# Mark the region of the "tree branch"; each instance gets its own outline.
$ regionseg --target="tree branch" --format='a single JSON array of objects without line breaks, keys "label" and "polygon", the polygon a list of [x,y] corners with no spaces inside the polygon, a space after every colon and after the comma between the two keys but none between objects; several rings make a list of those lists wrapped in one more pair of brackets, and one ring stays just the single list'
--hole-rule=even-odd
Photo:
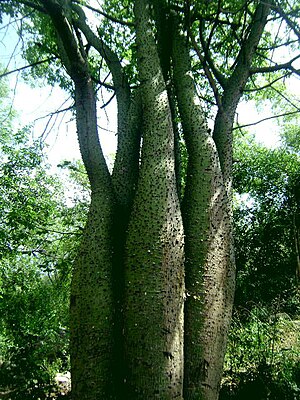
[{"label": "tree branch", "polygon": [[97,36],[87,24],[85,15],[82,9],[78,5],[73,5],[73,10],[78,14],[78,18],[74,19],[73,23],[79,28],[84,35],[89,44],[95,48],[100,54],[104,59],[113,77],[114,85],[116,90],[127,87],[128,92],[129,89],[126,78],[123,71],[120,61],[117,55],[104,43],[102,39]]},{"label": "tree branch", "polygon": [[[61,109],[57,109],[57,110],[42,116],[35,119],[34,122],[47,118],[51,118],[55,115],[63,113],[71,110],[74,109],[75,105],[74,103],[68,107]],[[70,99],[67,99],[62,105],[67,101]]]},{"label": "tree branch", "polygon": [[[37,227],[38,230],[42,233],[55,233],[63,235],[81,235],[81,232],[75,231],[70,231],[68,232],[56,230],[42,227]],[[83,230],[83,228],[79,226],[77,226],[78,229]]]},{"label": "tree branch", "polygon": [[216,102],[218,106],[221,106],[221,100],[220,95],[213,76],[209,68],[203,55],[202,55],[194,37],[190,31],[189,35],[193,46],[203,66],[204,71],[206,76],[213,91]]},{"label": "tree branch", "polygon": [[296,105],[286,96],[280,91],[273,87],[272,86],[272,90],[273,90],[280,96],[289,104],[294,107],[294,108],[300,112],[300,108]]},{"label": "tree branch", "polygon": [[115,92],[114,92],[107,102],[106,101],[103,105],[102,104],[100,108],[103,109],[107,107],[114,98],[116,94]]},{"label": "tree branch", "polygon": [[291,20],[287,14],[283,11],[282,7],[279,4],[271,6],[273,7],[271,8],[280,15],[296,35],[298,38],[299,41],[300,39],[300,31],[296,23]]},{"label": "tree branch", "polygon": [[[204,56],[205,63],[207,60],[207,63],[212,71],[219,84],[224,88],[226,85],[227,80],[223,74],[216,68],[210,56],[208,47],[203,35],[203,28],[202,23],[203,25],[203,20],[200,21],[199,35],[201,44],[204,51],[205,56]],[[200,51],[199,54],[201,54]]]},{"label": "tree branch", "polygon": [[234,69],[224,89],[222,100],[222,104],[218,111],[215,121],[213,135],[218,151],[225,182],[227,182],[229,194],[231,189],[232,147],[232,129],[234,122],[237,106],[249,77],[249,73],[255,52],[266,24],[270,9],[269,4],[260,1],[257,6],[248,29],[247,30],[247,35],[242,44],[238,55],[234,64]]},{"label": "tree branch", "polygon": [[299,113],[298,109],[297,111],[293,111],[276,115],[275,115],[268,117],[264,118],[253,123],[252,123],[241,125],[237,124],[239,125],[235,127],[233,127],[233,130],[240,129],[251,126],[257,125],[261,123],[269,120],[278,118],[286,116],[293,115]]},{"label": "tree branch", "polygon": [[295,69],[292,65],[293,62],[300,58],[300,54],[299,54],[289,61],[283,64],[277,64],[267,67],[265,67],[251,68],[249,72],[250,72],[250,75],[261,73],[274,72],[285,69],[288,70],[289,70],[299,75],[300,74],[300,70]]},{"label": "tree branch", "polygon": [[257,49],[259,51],[269,51],[283,47],[286,47],[290,45],[298,42],[298,40],[296,39],[294,40],[290,40],[286,42],[282,43],[275,44],[269,47],[262,47],[258,46]]},{"label": "tree branch", "polygon": [[26,65],[22,67],[9,71],[3,72],[5,73],[0,74],[0,78],[2,78],[11,74],[16,73],[29,68],[32,67],[42,64],[47,62],[52,61],[56,59],[56,57],[49,57],[49,58],[32,63],[33,64]]},{"label": "tree branch", "polygon": [[247,92],[246,93],[259,91],[267,88],[272,87],[272,85],[278,81],[287,77],[290,76],[290,72],[287,73],[277,78],[265,85],[260,87],[256,87],[251,89],[244,89],[243,92]]},{"label": "tree branch", "polygon": [[19,4],[20,3],[24,5],[34,9],[35,10],[45,14],[47,13],[45,8],[38,4],[32,1],[28,0],[19,0]]},{"label": "tree branch", "polygon": [[106,82],[96,78],[97,77],[91,76],[92,81],[100,85],[101,86],[102,86],[109,90],[114,90],[115,92],[115,88],[114,86],[107,83]]},{"label": "tree branch", "polygon": [[218,0],[217,9],[215,17],[213,21],[212,21],[213,23],[212,27],[210,31],[208,39],[206,45],[205,51],[210,48],[211,43],[214,33],[215,30],[218,25],[218,19],[220,14],[221,2],[222,1]]},{"label": "tree branch", "polygon": [[[133,27],[134,25],[134,23],[121,20],[112,16],[107,13],[103,11],[93,7],[87,4],[84,4],[84,7],[104,17],[113,22],[120,24],[124,26]],[[75,3],[80,4],[79,1],[75,0]]]},{"label": "tree branch", "polygon": [[51,18],[53,24],[57,33],[57,37],[61,55],[65,66],[72,79],[79,74],[86,75],[86,71],[87,65],[85,57],[81,52],[77,42],[77,39],[74,35],[73,29],[71,23],[67,17],[72,10],[65,10],[62,4],[57,2],[53,0],[41,0],[45,8],[47,13]]}]

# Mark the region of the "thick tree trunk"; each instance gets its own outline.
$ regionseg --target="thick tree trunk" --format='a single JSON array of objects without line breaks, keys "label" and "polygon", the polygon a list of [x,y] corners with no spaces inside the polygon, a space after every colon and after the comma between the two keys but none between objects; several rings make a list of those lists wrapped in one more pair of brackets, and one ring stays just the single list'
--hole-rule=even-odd
[{"label": "thick tree trunk", "polygon": [[121,96],[118,99],[118,147],[112,177],[112,182],[116,199],[116,204],[114,216],[113,241],[114,248],[113,261],[114,266],[113,271],[113,288],[116,310],[114,329],[115,333],[115,344],[114,349],[115,355],[114,378],[118,398],[122,398],[124,394],[123,391],[125,363],[124,356],[124,339],[123,335],[124,319],[124,271],[126,234],[130,215],[132,210],[132,205],[136,189],[139,171],[139,163],[140,143],[142,126],[141,125],[141,106],[139,94],[137,90],[129,100]]},{"label": "thick tree trunk", "polygon": [[70,319],[70,343],[72,386],[72,399],[79,400],[114,399],[112,373],[113,347],[113,320],[114,314],[112,286],[112,220],[114,203],[110,178],[100,146],[97,131],[97,125],[95,97],[90,79],[82,76],[75,80],[77,123],[78,136],[83,160],[87,170],[92,190],[90,210],[78,256],[73,271],[71,290]]},{"label": "thick tree trunk", "polygon": [[50,17],[57,34],[57,42],[63,63],[75,86],[75,97],[77,132],[82,157],[91,185],[91,201],[89,213],[78,256],[74,266],[71,287],[70,312],[70,348],[72,383],[72,396],[73,400],[113,399],[112,363],[113,357],[113,322],[114,314],[112,284],[112,229],[114,205],[114,198],[111,180],[99,141],[97,127],[96,97],[90,75],[87,57],[80,38],[74,31],[72,25],[72,13],[69,2],[63,2],[52,0],[42,0],[43,6]]},{"label": "thick tree trunk", "polygon": [[143,142],[141,164],[138,186],[128,231],[125,279],[125,346],[127,365],[126,383],[128,388],[127,397],[133,400],[158,399],[163,400],[182,399],[183,365],[183,306],[184,284],[183,259],[183,230],[175,177],[174,146],[171,113],[166,89],[157,53],[148,22],[149,14],[147,1],[139,0],[135,3],[138,61],[143,99]]},{"label": "thick tree trunk", "polygon": [[[36,10],[49,14],[57,34],[57,42],[62,62],[75,85],[77,126],[81,152],[92,188],[91,203],[87,223],[72,279],[70,315],[72,386],[74,400],[85,399],[91,400],[121,398],[122,392],[115,393],[113,389],[116,382],[120,384],[122,374],[119,370],[113,378],[117,352],[123,353],[123,344],[115,346],[114,339],[123,332],[125,345],[125,385],[128,392],[123,396],[132,400],[183,399],[183,373],[184,233],[178,197],[180,192],[179,177],[178,147],[174,146],[174,132],[176,109],[173,99],[172,74],[170,70],[169,27],[169,13],[165,1],[135,0],[135,25],[137,41],[138,66],[142,90],[143,122],[143,142],[141,164],[139,167],[140,123],[138,102],[132,100],[129,86],[119,59],[88,26],[82,9],[70,1],[60,0],[40,0]],[[208,132],[201,108],[198,103],[190,65],[190,56],[186,40],[176,36],[173,56],[178,104],[188,153],[188,167],[183,208],[184,215],[187,299],[185,309],[184,360],[185,364],[184,387],[185,400],[216,400],[218,396],[227,332],[230,320],[234,286],[233,251],[230,207],[232,152],[232,128],[236,107],[249,75],[254,53],[268,16],[269,2],[259,1],[247,37],[243,43],[232,74],[226,83],[212,138]],[[90,76],[88,59],[80,31],[105,60],[112,74],[118,101],[119,142],[114,171],[111,179],[100,147],[97,130],[96,100]],[[153,28],[150,15],[153,10],[157,21],[157,43],[152,36]],[[133,211],[128,225],[133,200]],[[169,98],[166,87],[168,80]]]},{"label": "thick tree trunk", "polygon": [[113,347],[113,309],[112,286],[112,247],[110,242],[111,224],[111,205],[107,198],[98,193],[93,194],[88,218],[79,253],[74,266],[71,289],[70,320],[70,344],[72,387],[72,399],[79,400],[110,399],[114,398],[112,391],[114,389],[112,373]]},{"label": "thick tree trunk", "polygon": [[196,92],[191,70],[189,52],[186,39],[175,34],[174,47],[174,73],[178,102],[188,154],[188,167],[183,208],[185,236],[186,276],[185,332],[184,340],[185,362],[184,396],[185,400],[216,400],[218,396],[226,344],[227,333],[230,324],[234,290],[234,264],[231,256],[230,215],[228,215],[228,201],[216,146],[208,130]]}]

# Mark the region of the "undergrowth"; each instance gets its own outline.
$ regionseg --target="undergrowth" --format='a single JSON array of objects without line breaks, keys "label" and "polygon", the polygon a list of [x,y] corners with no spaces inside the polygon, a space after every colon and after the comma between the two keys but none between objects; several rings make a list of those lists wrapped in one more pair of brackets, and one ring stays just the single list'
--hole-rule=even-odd
[{"label": "undergrowth", "polygon": [[286,313],[270,312],[270,308],[256,307],[250,311],[240,310],[235,312],[232,323],[226,357],[220,400],[246,400],[250,399],[261,400],[298,400],[300,396],[300,319],[292,318]]}]

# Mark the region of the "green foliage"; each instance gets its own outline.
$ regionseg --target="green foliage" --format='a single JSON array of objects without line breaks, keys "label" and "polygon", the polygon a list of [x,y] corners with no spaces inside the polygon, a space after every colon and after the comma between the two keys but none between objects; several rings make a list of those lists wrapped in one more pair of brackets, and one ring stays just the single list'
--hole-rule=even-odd
[{"label": "green foliage", "polygon": [[300,227],[298,218],[300,209],[299,194],[299,182],[300,160],[298,155],[282,148],[271,150],[257,144],[250,138],[237,140],[235,155],[236,162],[234,168],[236,189],[239,195],[238,200],[239,207],[235,209],[235,239],[236,245],[237,279],[236,303],[250,308],[251,299],[255,298],[268,305],[278,298],[285,304],[285,312],[297,313],[297,279],[296,275],[297,265],[297,250],[295,246],[295,236]]},{"label": "green foliage", "polygon": [[[0,150],[2,161],[0,167],[0,211],[1,215],[0,228],[0,251],[4,254],[12,251],[16,251],[18,247],[25,248],[25,243],[28,243],[29,233],[34,227],[43,226],[44,222],[48,219],[54,207],[53,194],[49,189],[51,184],[55,188],[53,180],[49,178],[40,166],[41,160],[41,154],[37,144],[27,145],[23,142],[26,131],[19,131],[15,137],[11,139],[11,144],[0,131]],[[33,246],[34,238],[30,239]]]},{"label": "green foliage", "polygon": [[[23,48],[23,56],[29,64],[33,64],[33,67],[28,70],[25,70],[22,75],[26,82],[36,87],[39,82],[42,86],[46,80],[49,85],[54,86],[57,84],[63,89],[70,93],[73,93],[73,85],[65,71],[58,55],[58,52],[55,33],[52,26],[49,22],[49,17],[42,14],[36,13],[29,20],[25,19],[22,25],[22,36],[26,36],[25,44]],[[38,63],[43,59],[44,63]]]},{"label": "green foliage", "polygon": [[[81,194],[81,201],[85,203],[89,203],[90,190],[90,186],[87,174],[83,165],[82,161],[77,160],[75,161],[71,161],[65,160],[58,165],[61,169],[66,170],[69,172],[70,183],[71,182],[76,185],[76,189],[75,194]],[[80,200],[76,197],[78,201]]]},{"label": "green foliage", "polygon": [[2,354],[0,378],[1,387],[12,391],[11,399],[43,399],[53,388],[53,379],[57,371],[68,369],[68,344],[66,327],[68,323],[68,292],[66,284],[51,281],[47,275],[40,273],[35,264],[28,256],[14,258],[13,264],[7,260],[1,263],[1,303],[0,310],[2,318],[1,340]]},{"label": "green foliage", "polygon": [[255,307],[252,311],[242,310],[236,311],[233,319],[225,363],[225,370],[220,400],[232,399],[239,400],[245,400],[255,398],[262,400],[293,400],[299,397],[300,391],[300,339],[299,330],[300,320],[291,320],[287,314],[277,313],[271,308]]},{"label": "green foliage", "polygon": [[[126,76],[129,77],[131,84],[136,85],[138,81],[137,75],[136,56],[136,46],[134,38],[135,33],[133,23],[133,2],[125,0],[120,1],[104,0],[103,3],[103,11],[109,15],[112,19],[103,18],[99,27],[98,28],[98,34],[110,47],[118,56],[122,62]],[[113,19],[124,22],[124,24],[115,23]]]},{"label": "green foliage", "polygon": [[284,122],[281,127],[282,131],[282,133],[281,137],[285,145],[289,151],[295,152],[299,154],[300,152],[300,138],[299,125],[300,127],[299,115],[297,114],[296,116],[292,114],[291,118],[286,118]]},{"label": "green foliage", "polygon": [[285,147],[270,149],[256,143],[252,136],[245,134],[236,138],[235,145],[234,182],[236,193],[236,203],[234,213],[237,274],[237,287],[235,301],[235,309],[229,338],[220,400],[245,400],[255,398],[262,400],[295,400],[300,395],[300,337],[299,333],[300,295],[296,272],[297,266],[297,251],[295,245],[295,236],[299,230],[299,179],[300,163],[299,154]]},{"label": "green foliage", "polygon": [[[87,207],[89,189],[82,165],[66,162],[61,166],[69,168],[71,178],[78,184],[86,187],[87,192],[79,194],[70,208],[63,205],[60,185],[46,174],[39,143],[31,143],[27,140],[28,132],[25,128],[12,135],[11,116],[2,118],[2,109],[0,136],[1,153],[0,178],[0,250],[2,257],[0,264],[0,312],[3,317],[0,325],[1,360],[2,364],[0,380],[6,389],[13,390],[11,397],[17,399],[31,399],[46,398],[51,390],[51,380],[57,371],[68,368],[66,332],[70,268],[78,243]],[[246,195],[248,200],[235,210],[235,227],[237,266],[238,270],[236,304],[250,310],[236,314],[232,328],[227,359],[224,389],[229,388],[235,398],[253,398],[258,391],[264,399],[294,399],[299,393],[299,348],[295,334],[296,322],[266,310],[272,305],[280,303],[280,309],[295,316],[299,309],[299,291],[296,284],[296,265],[295,232],[299,232],[299,181],[299,154],[293,154],[290,150],[299,151],[296,142],[297,129],[293,125],[285,134],[288,150],[268,150],[250,140],[240,140],[235,152],[235,184],[239,200]],[[216,68],[225,80],[231,76],[248,33],[257,1],[188,1],[167,1],[177,10],[182,26],[187,22],[196,39],[205,62],[193,59],[193,72],[202,96],[211,111],[215,99],[203,71],[203,64],[209,65],[213,74]],[[28,80],[46,76],[50,84],[57,84],[72,93],[72,84],[62,69],[53,28],[47,16],[20,5],[18,1],[1,1],[1,11],[12,14],[23,8],[22,19],[23,53],[30,64],[49,58],[45,63],[36,65],[27,76]],[[106,0],[99,7],[111,17],[103,19],[97,11],[97,33],[117,54],[132,85],[137,85],[136,50],[134,39],[132,0]],[[292,38],[265,30],[251,67],[266,67],[277,64],[273,49],[282,47],[285,41]],[[261,100],[272,98],[279,105],[284,86],[279,71],[262,76],[251,75],[246,95],[250,99],[254,89],[278,79],[277,83],[259,95]],[[90,71],[95,80],[112,84],[102,58],[91,48],[88,53]],[[186,149],[182,145],[183,171],[187,163]],[[292,337],[287,347],[282,342],[281,337]],[[281,5],[286,10],[292,3],[283,1]],[[82,0],[74,3],[89,5],[88,1]],[[216,82],[217,89],[222,93],[222,85]],[[76,31],[76,38],[80,43],[80,32]],[[264,306],[260,306],[252,300],[256,299]]]},{"label": "green foliage", "polygon": [[[14,115],[6,104],[7,100],[3,96],[0,100],[0,114],[3,119],[3,123],[0,128],[0,252],[1,256],[0,263],[0,392],[12,399],[20,400],[48,398],[55,388],[54,378],[56,373],[69,369],[68,350],[68,324],[69,290],[71,266],[77,250],[79,237],[84,221],[77,203],[72,207],[66,207],[61,185],[56,177],[49,177],[43,160],[41,143],[29,141],[29,129],[22,129],[14,132],[12,128]],[[1,94],[6,95],[7,91],[2,87]]]}]

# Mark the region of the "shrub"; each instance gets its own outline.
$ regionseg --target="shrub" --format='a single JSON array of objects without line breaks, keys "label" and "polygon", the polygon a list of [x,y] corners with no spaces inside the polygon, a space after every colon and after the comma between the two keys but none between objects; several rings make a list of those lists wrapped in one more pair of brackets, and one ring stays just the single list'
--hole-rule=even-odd
[{"label": "shrub", "polygon": [[295,400],[299,398],[300,392],[300,321],[291,319],[287,314],[270,313],[269,309],[256,307],[249,311],[236,311],[233,319],[225,362],[224,374],[220,400],[234,399],[239,400],[255,399],[260,400]]}]

